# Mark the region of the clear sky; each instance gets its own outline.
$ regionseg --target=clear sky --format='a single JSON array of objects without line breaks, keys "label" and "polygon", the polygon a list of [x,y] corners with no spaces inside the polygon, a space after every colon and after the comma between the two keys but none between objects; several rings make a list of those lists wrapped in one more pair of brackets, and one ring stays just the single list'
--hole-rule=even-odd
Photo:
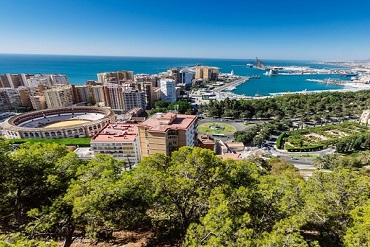
[{"label": "clear sky", "polygon": [[296,0],[279,1],[261,0],[224,0],[190,0],[186,1],[170,0],[1,0],[0,41],[0,53],[35,54],[107,55],[122,56],[189,57],[214,58],[252,58],[257,57],[265,59],[324,59],[331,60],[370,59],[370,0],[308,0],[304,1]]}]

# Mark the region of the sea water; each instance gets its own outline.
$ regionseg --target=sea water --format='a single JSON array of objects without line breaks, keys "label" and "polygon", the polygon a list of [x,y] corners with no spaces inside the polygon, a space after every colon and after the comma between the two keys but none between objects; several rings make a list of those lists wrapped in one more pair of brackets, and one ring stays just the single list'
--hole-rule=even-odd
[{"label": "sea water", "polygon": [[[339,75],[290,75],[268,76],[264,75],[265,71],[247,67],[247,63],[254,63],[254,61],[249,59],[218,59],[196,58],[164,58],[142,57],[124,57],[102,56],[81,56],[59,55],[24,55],[0,54],[0,74],[9,73],[27,73],[31,74],[46,73],[51,73],[66,74],[69,79],[70,84],[79,85],[83,84],[88,80],[97,80],[97,73],[124,70],[132,71],[136,74],[142,73],[151,74],[155,74],[166,71],[168,68],[179,67],[193,66],[197,64],[219,67],[221,73],[231,73],[232,70],[235,75],[248,76],[259,75],[261,79],[252,79],[241,85],[236,88],[233,93],[250,96],[261,95],[268,95],[275,92],[289,92],[306,90],[308,91],[317,90],[340,89],[344,87],[337,85],[305,81],[308,79],[339,79]],[[308,66],[312,68],[337,68],[339,67],[310,61],[268,60],[263,61],[268,66]]]}]

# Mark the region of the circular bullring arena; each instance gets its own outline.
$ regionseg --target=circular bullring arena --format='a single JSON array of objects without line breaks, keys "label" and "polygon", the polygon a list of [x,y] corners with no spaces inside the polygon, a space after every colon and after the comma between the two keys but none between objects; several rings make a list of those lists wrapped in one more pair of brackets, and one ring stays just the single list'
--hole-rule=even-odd
[{"label": "circular bullring arena", "polygon": [[30,112],[14,116],[3,123],[3,135],[7,138],[73,138],[88,137],[92,136],[101,130],[107,124],[114,121],[115,116],[113,111],[107,108],[93,107],[64,107],[62,108],[55,108]]}]

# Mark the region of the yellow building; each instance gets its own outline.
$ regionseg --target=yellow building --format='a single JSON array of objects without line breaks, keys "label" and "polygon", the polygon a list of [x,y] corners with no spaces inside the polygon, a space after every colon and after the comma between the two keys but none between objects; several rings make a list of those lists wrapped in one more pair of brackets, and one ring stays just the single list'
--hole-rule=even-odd
[{"label": "yellow building", "polygon": [[196,138],[196,124],[197,116],[193,115],[189,115],[172,113],[157,113],[142,123],[138,125],[140,145],[141,149],[141,156],[144,157],[157,153],[161,153],[169,155],[174,151],[183,146],[195,146]]},{"label": "yellow building", "polygon": [[216,67],[201,66],[197,66],[196,69],[195,79],[212,80],[217,80],[218,78],[219,73],[219,69]]}]

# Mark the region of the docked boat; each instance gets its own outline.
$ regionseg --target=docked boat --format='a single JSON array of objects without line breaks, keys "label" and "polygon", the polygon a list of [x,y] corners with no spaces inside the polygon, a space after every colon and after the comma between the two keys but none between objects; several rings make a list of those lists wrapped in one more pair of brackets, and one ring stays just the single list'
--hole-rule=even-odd
[{"label": "docked boat", "polygon": [[358,73],[350,71],[349,72],[345,72],[340,74],[340,76],[351,77],[359,76],[358,75]]}]

